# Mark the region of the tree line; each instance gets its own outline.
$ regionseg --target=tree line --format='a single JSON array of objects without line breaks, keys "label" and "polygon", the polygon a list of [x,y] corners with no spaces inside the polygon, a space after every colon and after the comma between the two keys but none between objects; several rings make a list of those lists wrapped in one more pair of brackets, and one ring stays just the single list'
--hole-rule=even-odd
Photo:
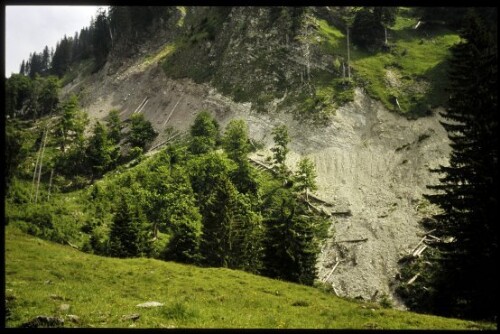
[{"label": "tree line", "polygon": [[[27,219],[29,232],[61,241],[54,222],[54,208],[50,206],[50,193],[71,191],[90,185],[86,207],[91,213],[82,230],[89,235],[83,250],[104,255],[120,257],[149,256],[169,260],[200,265],[240,269],[281,279],[312,285],[316,276],[316,259],[328,227],[328,219],[311,210],[308,204],[307,192],[316,188],[314,165],[309,159],[302,159],[293,173],[285,163],[290,139],[285,125],[273,129],[275,144],[273,150],[274,174],[258,172],[249,162],[248,155],[252,149],[246,123],[240,119],[231,121],[222,134],[219,125],[208,112],[199,113],[190,129],[189,137],[169,146],[142,164],[142,153],[157,134],[142,114],[134,114],[129,120],[121,121],[118,110],[112,110],[105,119],[94,124],[89,134],[84,133],[90,122],[85,112],[80,109],[77,97],[73,95],[56,105],[46,118],[35,120],[39,125],[38,135],[31,150],[36,154],[32,193],[29,199],[16,199],[29,206],[35,205],[38,209]],[[6,181],[24,176],[16,168],[29,154],[23,146],[22,132],[16,124],[33,121],[19,117],[8,120],[7,140],[9,144],[6,151],[9,168],[6,172]],[[110,173],[119,176],[103,183],[97,181]],[[129,170],[124,168],[123,163],[136,160]],[[37,76],[33,81],[47,79]]]},{"label": "tree line", "polygon": [[315,189],[314,163],[307,159],[301,160],[296,173],[291,173],[285,165],[285,154],[288,137],[286,127],[275,128],[274,137],[281,154],[274,154],[277,177],[263,183],[256,170],[251,166],[247,157],[251,149],[246,122],[239,120],[230,121],[224,133],[220,135],[218,123],[206,112],[200,112],[190,129],[190,139],[182,144],[170,145],[160,153],[146,166],[134,173],[126,173],[111,189],[105,190],[96,184],[92,193],[93,200],[96,204],[113,198],[116,206],[109,233],[99,234],[94,226],[88,249],[98,253],[119,257],[152,256],[159,231],[169,235],[168,244],[156,254],[162,259],[215,267],[224,267],[244,270],[276,278],[312,285],[316,276],[316,258],[319,253],[321,240],[326,236],[328,220],[311,211],[306,202],[305,189]]}]

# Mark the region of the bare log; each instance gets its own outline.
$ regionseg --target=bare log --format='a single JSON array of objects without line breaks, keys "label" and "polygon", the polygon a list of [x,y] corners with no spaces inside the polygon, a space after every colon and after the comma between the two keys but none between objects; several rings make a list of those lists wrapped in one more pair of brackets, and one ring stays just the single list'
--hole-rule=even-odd
[{"label": "bare log", "polygon": [[414,247],[410,253],[412,253],[413,254],[419,247],[424,241],[426,238],[426,236],[425,236],[423,237],[422,237],[418,244]]},{"label": "bare log", "polygon": [[145,97],[145,98],[141,103],[134,111],[133,113],[136,113],[143,105],[146,101],[147,101],[148,97]]},{"label": "bare log", "polygon": [[164,127],[168,122],[176,108],[182,98],[182,96],[181,96],[175,105],[172,109],[169,115],[163,124]]},{"label": "bare log", "polygon": [[407,283],[409,285],[411,285],[418,277],[419,275],[420,277],[420,273],[418,273],[412,277]]},{"label": "bare log", "polygon": [[363,238],[361,239],[356,239],[346,240],[336,241],[336,243],[349,242],[364,242],[368,240],[368,238]]},{"label": "bare log", "polygon": [[418,250],[413,253],[413,256],[416,257],[420,256],[423,252],[428,246],[426,245],[422,245]]},{"label": "bare log", "polygon": [[79,248],[79,247],[73,244],[68,241],[67,240],[67,244],[71,247],[78,250]]},{"label": "bare log", "polygon": [[343,261],[341,260],[339,261],[337,257],[336,259],[336,263],[330,272],[323,280],[323,282],[326,282],[331,275],[335,270],[339,264],[339,263]]}]

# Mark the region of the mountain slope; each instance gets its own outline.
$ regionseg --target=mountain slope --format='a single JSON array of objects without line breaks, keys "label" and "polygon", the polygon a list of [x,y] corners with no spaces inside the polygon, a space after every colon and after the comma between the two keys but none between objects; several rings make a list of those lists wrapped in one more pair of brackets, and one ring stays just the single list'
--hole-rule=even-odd
[{"label": "mountain slope", "polygon": [[[94,119],[103,119],[112,108],[120,109],[122,121],[137,111],[143,113],[160,134],[151,147],[156,147],[169,136],[163,131],[170,127],[186,132],[199,111],[208,109],[224,127],[231,119],[240,118],[248,122],[251,138],[265,146],[251,157],[264,163],[272,145],[271,130],[275,125],[286,124],[289,128],[291,139],[288,163],[292,170],[300,157],[307,156],[317,164],[319,188],[316,195],[333,205],[332,211],[349,214],[332,216],[333,240],[328,241],[318,262],[320,279],[326,279],[340,296],[359,297],[368,300],[388,294],[397,306],[404,307],[393,293],[392,285],[398,270],[397,260],[418,244],[421,230],[417,222],[432,210],[421,196],[437,178],[427,170],[446,163],[450,150],[446,133],[440,124],[437,110],[428,108],[443,101],[442,79],[448,47],[457,41],[457,35],[444,28],[432,31],[413,28],[417,20],[403,9],[389,35],[392,51],[372,54],[353,47],[351,55],[355,87],[336,86],[342,78],[341,62],[345,62],[346,39],[335,8],[311,8],[298,13],[289,8],[237,7],[231,9],[195,8],[178,8],[178,14],[163,34],[154,35],[140,47],[140,52],[129,58],[113,52],[102,70],[92,76],[80,76],[64,88],[64,93],[77,93],[86,112]],[[414,106],[427,116],[411,120],[399,113],[394,96],[407,115]],[[328,275],[338,262],[335,273]]]},{"label": "mountain slope", "polygon": [[[416,314],[381,308],[377,305],[350,301],[339,298],[315,288],[282,282],[228,269],[202,268],[149,259],[113,259],[86,254],[73,249],[29,236],[8,225],[6,229],[6,275],[7,327],[16,327],[40,315],[62,317],[65,321],[65,327],[148,327],[171,328],[181,327],[228,328],[305,328],[454,329],[481,329],[489,326],[465,321]],[[142,309],[135,306],[146,301],[157,301],[165,305],[157,308]],[[122,316],[139,314],[140,318],[136,321],[128,320]],[[78,322],[71,322],[70,314],[78,316]]]}]

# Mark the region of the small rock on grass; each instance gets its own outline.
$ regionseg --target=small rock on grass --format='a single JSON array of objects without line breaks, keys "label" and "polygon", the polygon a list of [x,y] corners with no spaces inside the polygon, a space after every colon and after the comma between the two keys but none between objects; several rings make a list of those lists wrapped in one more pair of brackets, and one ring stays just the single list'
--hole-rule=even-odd
[{"label": "small rock on grass", "polygon": [[71,315],[66,315],[66,319],[67,318],[74,323],[78,323],[80,322],[80,318],[78,316],[70,314]]},{"label": "small rock on grass", "polygon": [[140,314],[132,314],[128,315],[124,315],[122,316],[122,320],[132,320],[134,321],[140,318]]},{"label": "small rock on grass", "polygon": [[136,305],[136,307],[146,308],[155,307],[159,307],[164,305],[164,304],[154,301],[150,301],[152,302],[148,302]]},{"label": "small rock on grass", "polygon": [[68,304],[62,304],[59,306],[59,310],[63,312],[65,312],[69,310],[70,309],[70,305]]},{"label": "small rock on grass", "polygon": [[49,327],[63,327],[64,325],[64,319],[55,317],[43,316],[38,316],[33,319],[20,325],[21,328],[30,328]]}]

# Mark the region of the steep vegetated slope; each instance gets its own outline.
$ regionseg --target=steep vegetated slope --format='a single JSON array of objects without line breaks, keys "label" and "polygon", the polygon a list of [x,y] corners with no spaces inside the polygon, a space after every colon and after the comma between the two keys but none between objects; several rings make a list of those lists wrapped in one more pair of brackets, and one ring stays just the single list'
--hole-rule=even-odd
[{"label": "steep vegetated slope", "polygon": [[413,248],[420,239],[418,221],[431,210],[422,197],[427,185],[437,181],[427,170],[446,163],[449,152],[448,140],[434,108],[444,102],[445,61],[449,46],[458,41],[458,35],[443,27],[414,29],[418,21],[407,9],[402,9],[389,33],[389,51],[374,53],[353,46],[350,52],[353,81],[346,78],[346,36],[339,8],[237,8],[178,8],[163,33],[144,42],[139,53],[127,58],[114,52],[100,72],[67,85],[64,91],[78,93],[87,112],[95,119],[102,119],[110,109],[118,108],[124,120],[135,112],[143,113],[160,133],[152,147],[162,143],[168,135],[162,131],[169,126],[185,132],[199,110],[209,110],[223,126],[234,117],[247,120],[251,137],[265,146],[252,157],[265,163],[272,143],[271,129],[276,125],[287,124],[291,137],[289,165],[293,166],[300,157],[309,156],[317,166],[319,186],[317,195],[332,205],[332,227],[335,237],[327,242],[318,264],[321,278],[333,285],[338,295],[371,299],[388,296],[401,306],[390,287],[398,271],[397,260]]},{"label": "steep vegetated slope", "polygon": [[393,293],[392,284],[398,271],[397,260],[415,247],[420,239],[419,220],[433,210],[422,197],[427,185],[437,181],[428,169],[446,163],[450,151],[446,133],[439,123],[436,108],[444,103],[446,96],[444,92],[446,60],[449,47],[458,41],[458,35],[444,27],[420,25],[410,9],[403,7],[388,30],[388,42],[381,51],[366,50],[347,43],[349,15],[343,8],[241,7],[172,7],[151,34],[146,34],[134,43],[126,42],[114,46],[101,69],[93,74],[89,63],[83,63],[64,77],[63,97],[75,92],[91,121],[104,119],[112,109],[117,109],[122,122],[134,114],[143,114],[160,134],[149,147],[152,154],[176,131],[185,133],[199,112],[207,109],[224,128],[233,118],[247,121],[250,136],[259,148],[251,158],[266,165],[271,155],[272,128],[286,123],[291,139],[288,165],[292,168],[301,157],[309,157],[316,165],[318,176],[317,204],[331,215],[332,239],[326,242],[318,262],[319,279],[332,286],[339,296],[358,297],[368,300],[392,299],[395,305],[403,306]]}]

